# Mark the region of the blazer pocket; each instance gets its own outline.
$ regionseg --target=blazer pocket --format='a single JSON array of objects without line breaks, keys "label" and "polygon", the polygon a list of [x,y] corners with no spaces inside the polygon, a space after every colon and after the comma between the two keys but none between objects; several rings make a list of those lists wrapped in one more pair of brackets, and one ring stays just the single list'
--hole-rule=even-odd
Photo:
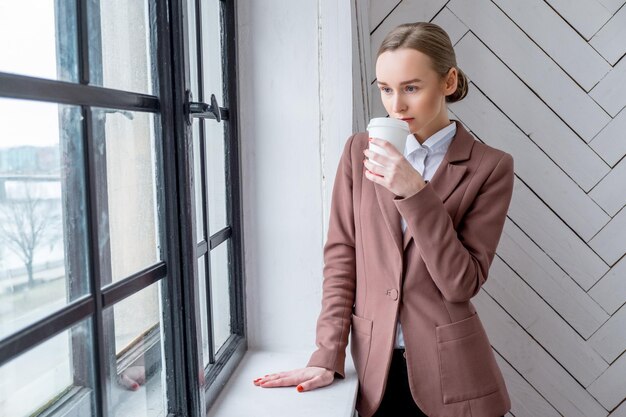
[{"label": "blazer pocket", "polygon": [[452,323],[436,326],[437,350],[438,350],[442,392],[444,404],[467,400],[491,394],[499,389],[497,377],[499,370],[487,336],[477,314],[473,313],[470,317]]},{"label": "blazer pocket", "polygon": [[358,377],[360,383],[362,384],[364,380],[365,370],[369,358],[371,343],[371,337],[373,322],[372,320],[352,314],[351,319],[351,352],[354,364]]}]

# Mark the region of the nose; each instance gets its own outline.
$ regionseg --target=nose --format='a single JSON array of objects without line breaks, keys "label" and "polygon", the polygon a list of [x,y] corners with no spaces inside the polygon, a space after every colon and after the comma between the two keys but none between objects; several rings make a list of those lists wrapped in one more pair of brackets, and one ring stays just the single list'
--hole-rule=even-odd
[{"label": "nose", "polygon": [[399,114],[405,111],[405,105],[401,94],[394,94],[391,100],[392,100],[392,112],[395,114]]}]

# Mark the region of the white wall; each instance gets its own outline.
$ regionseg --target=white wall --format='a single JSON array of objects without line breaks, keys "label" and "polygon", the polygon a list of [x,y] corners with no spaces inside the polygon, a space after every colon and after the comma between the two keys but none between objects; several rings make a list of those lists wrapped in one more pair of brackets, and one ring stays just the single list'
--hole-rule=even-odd
[{"label": "white wall", "polygon": [[323,260],[323,246],[325,242],[330,194],[340,153],[352,130],[352,51],[349,1],[296,2],[275,0],[240,0],[238,4],[238,61],[240,136],[242,147],[242,171],[247,312],[247,328],[250,349],[295,350],[314,350],[315,324],[320,310]]}]

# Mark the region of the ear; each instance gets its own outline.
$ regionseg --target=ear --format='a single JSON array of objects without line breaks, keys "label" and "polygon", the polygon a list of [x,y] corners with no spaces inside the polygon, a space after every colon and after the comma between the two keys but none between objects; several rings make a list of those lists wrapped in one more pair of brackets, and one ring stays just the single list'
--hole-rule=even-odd
[{"label": "ear", "polygon": [[446,96],[451,94],[455,92],[457,88],[458,80],[458,72],[455,67],[451,67],[448,71],[444,78],[444,93]]}]

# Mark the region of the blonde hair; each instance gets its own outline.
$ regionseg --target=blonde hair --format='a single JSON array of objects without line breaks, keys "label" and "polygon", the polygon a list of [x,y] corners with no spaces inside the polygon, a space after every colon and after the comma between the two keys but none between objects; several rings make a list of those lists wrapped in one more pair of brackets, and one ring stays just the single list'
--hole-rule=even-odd
[{"label": "blonde hair", "polygon": [[419,51],[425,54],[431,58],[433,69],[442,77],[446,75],[451,67],[455,67],[458,75],[457,80],[457,88],[455,92],[447,96],[445,100],[450,103],[459,101],[467,95],[468,89],[468,78],[458,67],[456,61],[456,56],[448,34],[439,26],[435,24],[427,22],[413,22],[399,25],[387,34],[382,42],[377,54],[377,58],[384,52],[389,51],[393,51],[400,48],[411,48]]}]

